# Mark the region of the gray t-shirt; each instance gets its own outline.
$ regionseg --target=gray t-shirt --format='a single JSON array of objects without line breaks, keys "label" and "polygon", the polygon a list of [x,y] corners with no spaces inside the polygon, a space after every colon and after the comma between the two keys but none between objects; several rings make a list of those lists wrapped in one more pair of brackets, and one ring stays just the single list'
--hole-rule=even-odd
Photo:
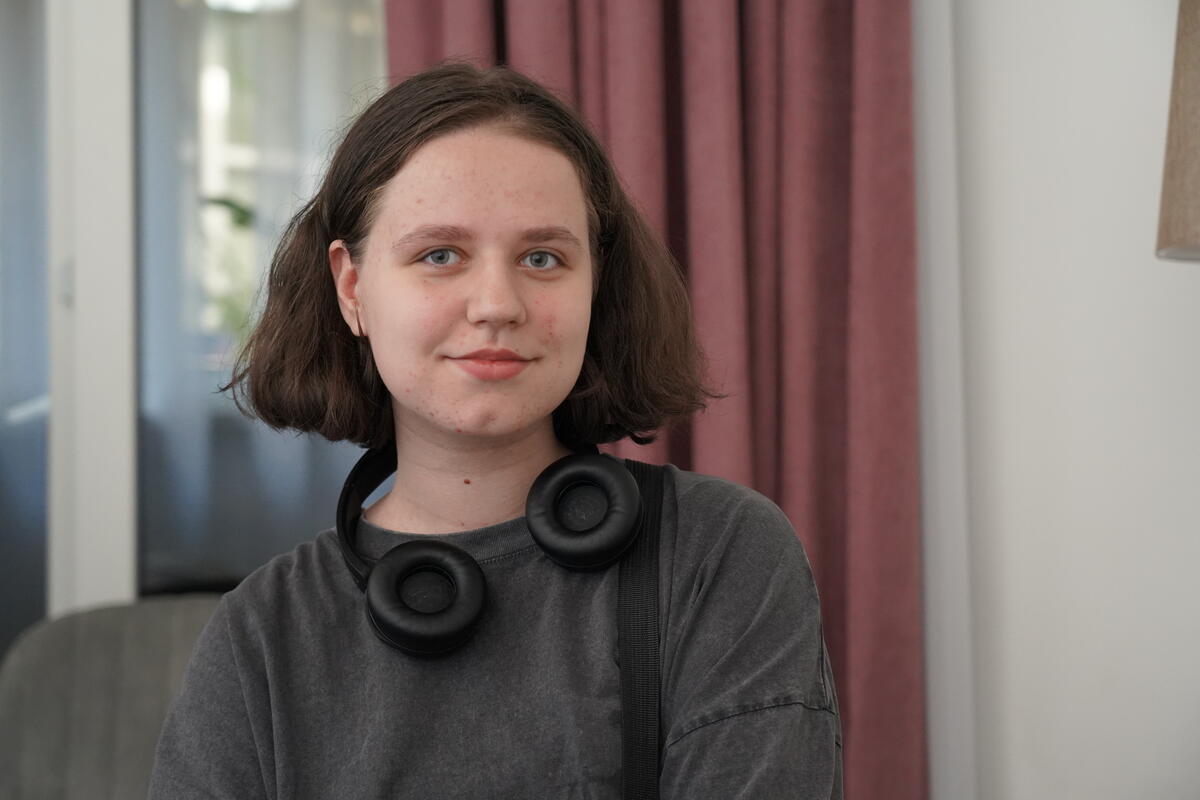
[{"label": "gray t-shirt", "polygon": [[[551,562],[535,544],[522,518],[471,531],[435,536],[464,548],[480,562],[487,578],[488,604],[474,638],[449,656],[425,660],[406,655],[378,641],[365,616],[364,599],[344,565],[332,530],[263,566],[224,597],[201,637],[160,737],[150,798],[421,798],[620,798],[621,736],[616,614],[618,569],[574,573]],[[788,520],[770,500],[742,486],[669,467],[666,476],[660,558],[663,755],[660,786],[663,799],[842,798],[841,734],[836,696],[823,641],[817,592],[806,556]],[[373,558],[418,535],[386,531],[364,521],[359,526],[359,549]]]}]

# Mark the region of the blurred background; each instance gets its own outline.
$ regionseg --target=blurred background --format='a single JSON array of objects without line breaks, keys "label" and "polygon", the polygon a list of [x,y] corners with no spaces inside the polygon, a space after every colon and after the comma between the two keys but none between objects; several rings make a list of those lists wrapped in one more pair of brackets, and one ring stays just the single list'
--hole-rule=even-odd
[{"label": "blurred background", "polygon": [[[877,743],[847,759],[847,798],[1200,798],[1200,685],[1200,501],[1200,359],[1200,263],[1158,260],[1155,251],[1178,9],[1176,1],[828,1],[808,4],[816,21],[835,11],[849,19],[904,21],[849,40],[846,49],[902,38],[911,76],[909,162],[913,219],[916,392],[879,400],[919,410],[919,483],[905,495],[918,512],[912,576],[896,581],[915,602],[915,653],[863,663],[828,630],[846,720]],[[470,4],[331,0],[0,0],[0,653],[38,620],[164,593],[225,590],[266,559],[331,526],[338,491],[358,449],[269,430],[242,417],[218,387],[260,301],[259,286],[284,223],[312,193],[343,127],[411,61],[403,20],[433,15],[447,32]],[[895,597],[889,585],[866,580],[805,539],[839,630]],[[841,486],[851,508],[886,490],[886,472],[874,483]],[[888,677],[901,660],[920,683],[898,695]],[[911,722],[871,721],[890,696]],[[609,13],[640,6],[681,14],[681,3],[607,3]],[[755,3],[702,3],[741,21]],[[868,552],[888,543],[887,514],[879,514]],[[875,641],[890,629],[886,616],[858,635]],[[590,4],[559,3],[579,25]],[[873,189],[868,180],[848,191],[848,207]]]},{"label": "blurred background", "polygon": [[[134,3],[136,65],[130,92],[135,111],[131,133],[134,186],[135,316],[129,320],[136,337],[137,587],[141,594],[229,587],[270,556],[293,547],[300,534],[326,522],[357,448],[274,432],[245,419],[217,387],[228,380],[233,359],[257,307],[259,286],[280,231],[300,204],[312,194],[343,123],[387,86],[381,5],[377,0],[147,1]],[[49,164],[46,132],[52,88],[47,81],[47,26],[55,13],[70,15],[70,6],[5,0],[3,25],[4,271],[3,453],[4,547],[22,584],[7,603],[0,634],[2,644],[44,611],[50,368],[47,253]],[[73,127],[87,136],[92,113],[106,113],[102,95],[88,108],[68,109]],[[106,159],[103,139],[76,154],[83,159]],[[56,293],[61,305],[74,307],[69,274]],[[86,205],[61,198],[72,216],[92,213]],[[80,366],[104,382],[105,360]],[[74,53],[74,68],[88,70],[87,53]],[[90,419],[83,395],[78,400],[84,424]]]},{"label": "blurred background", "polygon": [[387,87],[381,3],[376,0],[197,0],[191,2],[136,2],[136,127],[138,451],[138,583],[142,594],[234,582],[273,554],[290,549],[315,520],[324,528],[358,448],[333,445],[317,437],[276,433],[243,417],[218,387],[229,380],[232,360],[256,311],[260,285],[281,230],[300,205],[313,194],[343,124]]}]

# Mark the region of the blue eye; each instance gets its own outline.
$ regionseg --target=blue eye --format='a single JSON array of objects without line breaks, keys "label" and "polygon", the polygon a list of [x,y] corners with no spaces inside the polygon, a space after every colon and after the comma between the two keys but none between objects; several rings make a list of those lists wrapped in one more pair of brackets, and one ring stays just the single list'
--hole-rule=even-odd
[{"label": "blue eye", "polygon": [[462,259],[454,251],[447,248],[440,248],[427,252],[420,260],[426,263],[436,266],[450,266],[458,263]]},{"label": "blue eye", "polygon": [[547,251],[534,251],[526,256],[521,262],[534,269],[539,270],[547,270],[557,266],[563,265],[560,259],[555,255]]}]

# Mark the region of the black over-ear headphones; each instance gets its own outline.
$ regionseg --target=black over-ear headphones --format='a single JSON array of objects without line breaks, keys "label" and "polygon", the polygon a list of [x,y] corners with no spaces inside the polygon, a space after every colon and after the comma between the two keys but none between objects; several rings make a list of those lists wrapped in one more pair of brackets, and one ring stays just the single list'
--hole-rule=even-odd
[{"label": "black over-ear headphones", "polygon": [[[416,539],[395,546],[376,561],[361,557],[356,549],[357,529],[364,501],[396,470],[396,447],[392,443],[367,451],[352,469],[341,492],[337,514],[337,533],[342,555],[359,588],[365,592],[367,616],[376,635],[387,644],[411,655],[430,656],[448,653],[463,644],[474,631],[486,604],[486,579],[478,563],[465,551],[444,541]],[[637,535],[641,499],[637,482],[621,462],[592,448],[588,451],[564,457],[547,467],[532,484],[526,503],[527,524],[536,542],[551,560],[572,570],[597,570],[616,562],[630,547]]]}]

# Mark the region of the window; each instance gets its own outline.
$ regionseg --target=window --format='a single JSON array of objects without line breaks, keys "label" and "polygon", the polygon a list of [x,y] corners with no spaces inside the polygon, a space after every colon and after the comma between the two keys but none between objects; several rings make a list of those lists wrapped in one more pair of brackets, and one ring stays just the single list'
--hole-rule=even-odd
[{"label": "window", "polygon": [[48,357],[46,238],[46,204],[44,28],[41,3],[33,0],[0,3],[0,532],[0,656],[19,631],[43,616],[45,610],[47,461]]},{"label": "window", "polygon": [[360,450],[314,437],[274,432],[241,416],[229,396],[215,390],[227,381],[274,247],[291,214],[312,195],[344,125],[386,87],[383,13],[380,0],[142,0],[138,3],[139,411],[139,581],[142,594],[231,584],[271,557],[333,525],[338,490]]}]

